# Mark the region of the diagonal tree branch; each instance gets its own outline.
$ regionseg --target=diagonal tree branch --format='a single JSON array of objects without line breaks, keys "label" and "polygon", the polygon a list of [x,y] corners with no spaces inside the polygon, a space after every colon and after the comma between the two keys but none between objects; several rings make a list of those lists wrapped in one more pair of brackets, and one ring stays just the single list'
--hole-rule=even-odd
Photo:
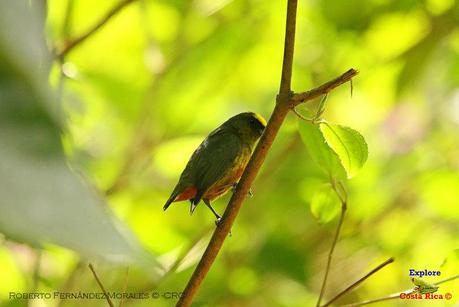
[{"label": "diagonal tree branch", "polygon": [[292,69],[295,34],[297,4],[297,0],[288,0],[287,15],[283,65],[281,82],[278,102],[269,120],[266,128],[243,174],[234,194],[233,194],[221,220],[216,229],[203,255],[176,306],[190,306],[192,301],[214,261],[225,239],[226,238],[248,192],[265,158],[267,153],[273,142],[289,110],[288,102],[290,99],[290,93]]},{"label": "diagonal tree branch", "polygon": [[64,43],[64,47],[59,51],[57,53],[57,58],[61,58],[65,56],[69,52],[77,46],[84,42],[88,38],[96,32],[102,27],[113,17],[129,4],[136,0],[121,0],[112,8],[95,24],[86,32],[79,36]]},{"label": "diagonal tree branch", "polygon": [[389,264],[393,263],[394,261],[394,257],[393,259],[392,257],[387,260],[379,265],[364,276],[343,290],[334,297],[327,302],[321,307],[325,307],[330,305],[341,297],[355,288],[360,284],[363,282],[372,275],[374,274]]},{"label": "diagonal tree branch", "polygon": [[323,93],[327,93],[336,87],[348,81],[358,73],[352,69],[341,76],[297,97],[296,101],[291,98],[296,96],[291,91],[291,84],[296,22],[297,0],[288,0],[283,64],[280,88],[277,98],[277,102],[266,128],[238,184],[235,192],[232,196],[222,218],[215,231],[202,257],[190,279],[176,306],[190,306],[196,294],[219,252],[227,236],[247,194],[257,174],[260,169],[269,150],[287,114],[293,106],[302,102],[313,99]]}]

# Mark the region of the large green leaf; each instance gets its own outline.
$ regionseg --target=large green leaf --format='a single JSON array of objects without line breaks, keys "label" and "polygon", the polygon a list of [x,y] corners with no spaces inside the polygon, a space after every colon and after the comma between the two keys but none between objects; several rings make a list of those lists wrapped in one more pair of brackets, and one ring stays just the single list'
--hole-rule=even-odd
[{"label": "large green leaf", "polygon": [[338,157],[334,151],[328,146],[325,139],[320,130],[318,125],[313,124],[300,120],[299,123],[299,131],[303,142],[306,146],[309,153],[311,157],[326,173],[332,177],[342,179],[346,177],[345,172]]},{"label": "large green leaf", "polygon": [[40,246],[45,243],[57,244],[74,250],[85,256],[98,256],[113,260],[129,261],[147,258],[143,249],[128,229],[115,219],[99,197],[82,178],[70,170],[64,156],[60,140],[60,119],[50,110],[57,109],[47,81],[47,66],[46,45],[40,32],[42,28],[40,19],[29,6],[28,1],[0,1],[0,196],[0,231],[9,239]]},{"label": "large green leaf", "polygon": [[367,160],[368,154],[368,147],[362,135],[357,131],[345,126],[327,123],[320,123],[320,130],[327,143],[337,154],[349,178],[354,177]]}]

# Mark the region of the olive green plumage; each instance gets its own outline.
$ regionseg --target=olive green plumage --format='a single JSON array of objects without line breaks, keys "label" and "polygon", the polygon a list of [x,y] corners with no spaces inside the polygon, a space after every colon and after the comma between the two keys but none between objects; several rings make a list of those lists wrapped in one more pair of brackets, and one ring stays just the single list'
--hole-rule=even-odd
[{"label": "olive green plumage", "polygon": [[202,198],[206,204],[214,213],[219,219],[219,216],[210,205],[210,201],[217,198],[225,193],[237,183],[251,155],[253,147],[263,132],[266,125],[265,120],[260,116],[251,112],[245,112],[232,117],[225,122],[219,127],[210,133],[193,153],[180,177],[179,181],[173,191],[171,195],[164,206],[165,211],[173,201],[190,200],[191,204],[190,212],[192,213]]}]

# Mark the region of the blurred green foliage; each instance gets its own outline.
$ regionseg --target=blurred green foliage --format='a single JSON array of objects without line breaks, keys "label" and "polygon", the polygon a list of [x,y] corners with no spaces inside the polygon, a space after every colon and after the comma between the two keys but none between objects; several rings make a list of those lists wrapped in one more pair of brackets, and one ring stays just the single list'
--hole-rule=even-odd
[{"label": "blurred green foliage", "polygon": [[[0,248],[0,301],[2,306],[23,306],[27,300],[9,300],[9,291],[100,291],[85,262],[92,260],[105,287],[111,291],[182,291],[213,230],[213,215],[201,205],[190,218],[186,204],[176,203],[165,213],[161,209],[192,151],[208,132],[236,113],[251,110],[268,117],[274,105],[280,77],[286,1],[234,0],[137,0],[123,8],[100,29],[68,53],[61,61],[46,51],[60,51],[66,42],[88,31],[117,1],[53,0],[5,1],[0,4],[0,181],[1,185],[0,224],[3,233],[7,222],[37,235],[44,230],[57,237],[72,228],[62,217],[79,217],[81,229],[71,241],[94,239],[105,218],[112,223],[110,210],[132,230],[137,240],[114,226],[112,232],[121,234],[119,243],[106,240],[106,246],[119,252],[125,242],[137,241],[165,267],[175,269],[159,277],[141,266],[131,265],[127,275],[125,266],[94,259],[77,247],[48,236],[42,250],[15,242],[27,239],[6,232]],[[348,180],[348,211],[332,266],[326,297],[332,296],[391,255],[397,260],[364,283],[337,303],[349,303],[377,297],[412,287],[408,274],[410,268],[442,271],[440,279],[459,274],[459,217],[459,3],[451,0],[371,0],[365,1],[307,0],[299,2],[293,90],[304,91],[353,67],[360,70],[351,99],[350,89],[343,86],[330,93],[323,118],[360,131],[368,144],[368,160],[356,176]],[[318,142],[307,138],[295,115],[289,115],[253,187],[254,198],[248,198],[222,250],[197,297],[195,306],[307,306],[315,304],[335,226],[333,215],[316,218],[309,207],[329,179],[308,145]],[[440,285],[440,293],[454,293],[450,302],[416,302],[417,307],[458,303],[459,280]],[[44,217],[56,217],[45,226],[27,221],[33,207]],[[110,207],[97,208],[99,200],[87,190],[90,183]],[[128,300],[124,306],[151,306],[151,300]],[[320,101],[299,108],[303,114],[313,114]],[[33,306],[58,306],[59,300],[29,302]],[[173,306],[174,299],[157,299],[154,306]],[[215,202],[215,208],[222,213],[229,196]],[[106,306],[105,300],[87,300],[87,306]],[[25,17],[11,18],[14,6]],[[69,173],[83,172],[86,183]],[[76,300],[66,300],[60,306],[76,306]],[[390,306],[403,305],[407,302],[393,301]],[[61,203],[60,211],[50,203]],[[47,3],[46,10],[36,4]]]}]

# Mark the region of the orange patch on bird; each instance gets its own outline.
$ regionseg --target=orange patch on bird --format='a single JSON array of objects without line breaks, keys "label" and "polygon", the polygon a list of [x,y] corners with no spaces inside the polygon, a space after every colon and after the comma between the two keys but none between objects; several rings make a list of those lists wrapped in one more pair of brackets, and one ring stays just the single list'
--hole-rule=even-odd
[{"label": "orange patch on bird", "polygon": [[232,186],[233,185],[226,185],[224,186],[217,186],[209,190],[205,193],[203,198],[205,199],[209,199],[211,201],[226,193]]},{"label": "orange patch on bird", "polygon": [[221,196],[226,193],[226,192],[232,188],[233,184],[238,182],[244,171],[245,167],[245,162],[244,164],[239,166],[238,168],[234,169],[230,176],[224,178],[223,183],[222,180],[218,182],[211,187],[205,194],[203,198],[211,200],[213,200]]},{"label": "orange patch on bird", "polygon": [[189,187],[188,187],[181,193],[175,198],[174,202],[180,201],[187,200],[194,198],[197,192],[197,190],[195,187],[191,186]]}]

